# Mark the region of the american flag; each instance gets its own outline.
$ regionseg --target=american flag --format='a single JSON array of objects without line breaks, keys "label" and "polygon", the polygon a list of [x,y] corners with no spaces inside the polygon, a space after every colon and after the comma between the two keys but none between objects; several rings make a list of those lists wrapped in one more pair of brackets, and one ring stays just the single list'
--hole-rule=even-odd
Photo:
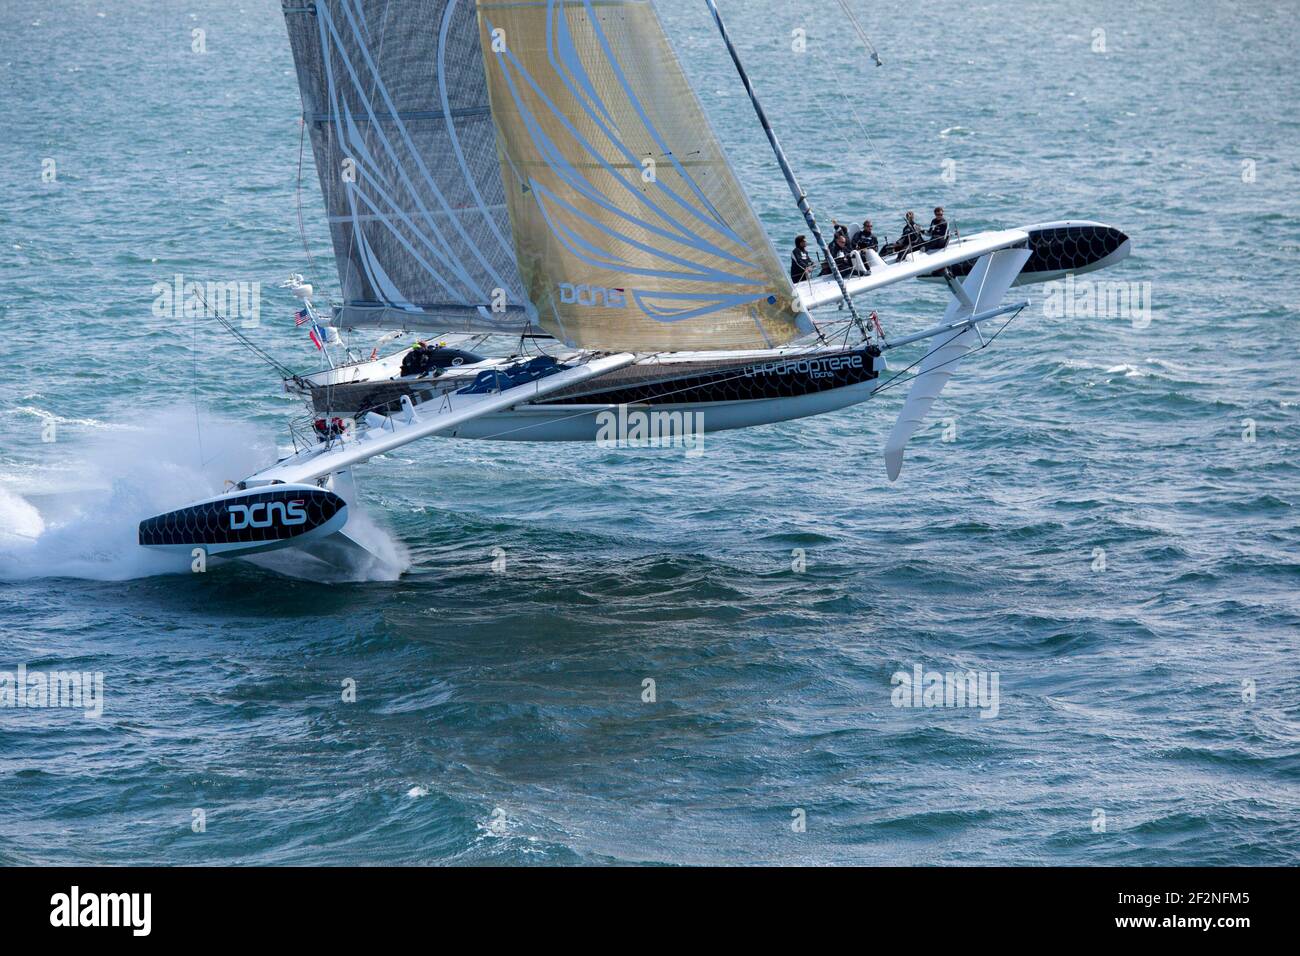
[{"label": "american flag", "polygon": [[305,308],[294,313],[295,327],[300,326],[308,321],[310,317],[309,313]]}]

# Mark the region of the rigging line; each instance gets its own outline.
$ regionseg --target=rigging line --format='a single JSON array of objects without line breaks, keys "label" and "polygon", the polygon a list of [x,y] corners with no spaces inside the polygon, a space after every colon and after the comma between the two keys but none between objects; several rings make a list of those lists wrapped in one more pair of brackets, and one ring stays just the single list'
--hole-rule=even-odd
[{"label": "rigging line", "polygon": [[[954,341],[970,328],[966,328],[954,333],[952,337],[926,352],[907,366],[899,371],[884,383],[872,390],[873,395],[878,394],[898,384],[914,381],[919,378],[919,374],[903,380],[904,375],[921,363],[928,357]],[[959,361],[971,352],[981,349],[973,349],[964,354],[928,370],[933,371]]]},{"label": "rigging line", "polygon": [[892,199],[896,206],[901,196],[901,191],[891,169],[876,145],[866,125],[860,117],[855,106],[850,101],[850,113],[863,135],[876,158],[877,162],[889,183]]},{"label": "rigging line", "polygon": [[804,191],[798,182],[778,139],[759,100],[714,0],[705,0],[722,38],[789,187],[822,253],[826,256],[844,302],[865,340],[868,334],[859,317],[842,275],[829,250]]},{"label": "rigging line", "polygon": [[[873,394],[880,392],[899,384],[900,378],[927,358],[975,327],[969,326],[954,333],[952,337],[927,352],[893,376],[885,383],[873,390]],[[971,349],[967,352],[948,361],[935,366],[926,372],[942,368],[960,361],[968,355],[988,347],[1001,333],[1020,313],[1015,313],[986,340],[982,339],[979,347]],[[921,376],[916,375],[904,381],[913,381]]]},{"label": "rigging line", "polygon": [[[849,342],[850,336],[853,326],[851,322],[845,322],[844,345],[843,347],[847,349],[849,346]],[[864,338],[864,345],[866,341]]]},{"label": "rigging line", "polygon": [[208,463],[204,459],[201,423],[199,408],[197,381],[198,377],[197,346],[198,317],[196,313],[192,318],[192,342],[191,346],[192,368],[191,383],[195,417],[199,462],[200,470]]},{"label": "rigging line", "polygon": [[[871,135],[867,126],[859,114],[853,96],[843,98],[852,118],[876,159],[876,163],[887,180],[890,193],[889,198],[892,204],[897,205],[901,194],[898,183]],[[832,121],[831,125],[848,145],[852,146],[840,129],[842,117],[833,117],[823,108],[819,97],[814,97],[814,101]],[[824,69],[832,73],[836,68],[834,61],[827,63],[828,54],[814,53],[821,61]]]},{"label": "rigging line", "polygon": [[305,227],[302,202],[302,184],[303,160],[307,121],[305,104],[299,95],[303,110],[300,120],[300,139],[298,157],[297,180],[295,194],[296,210],[300,237],[308,263],[309,272],[315,279],[319,280],[319,272],[309,248],[305,231]]},{"label": "rigging line", "polygon": [[[820,99],[814,99],[815,104],[829,124],[835,130],[841,141],[851,152],[855,146],[843,132],[833,114],[821,103]],[[896,206],[900,194],[886,168],[886,176],[890,181],[890,200]],[[851,228],[857,228],[856,215],[850,218]],[[877,157],[883,170],[885,164],[877,151]],[[864,133],[870,143],[870,138],[863,126]],[[874,151],[874,143],[871,147]]]},{"label": "rigging line", "polygon": [[[890,191],[890,200],[893,205],[898,205],[901,197],[901,191],[891,169],[876,145],[867,126],[858,112],[854,97],[850,96],[844,99],[852,118],[875,157],[878,165],[888,182]],[[872,45],[846,5],[845,0],[839,0],[849,20],[859,34],[865,45],[869,47],[878,65],[882,65]],[[828,53],[821,57],[824,66],[829,70],[834,70],[835,66],[834,62],[826,63]],[[844,138],[837,119],[830,124]],[[820,97],[813,100],[820,106]]]},{"label": "rigging line", "polygon": [[[276,359],[267,351],[254,343],[217,310],[210,305],[204,295],[201,287],[196,286],[194,290],[202,302],[207,312],[214,318],[243,345],[255,355],[270,365],[284,378],[302,382],[301,377],[291,369]],[[197,314],[194,318],[197,326]]]},{"label": "rigging line", "polygon": [[[913,376],[900,383],[900,378],[931,355],[938,351],[975,326],[968,326],[955,334],[949,339],[929,351],[900,371],[883,384],[872,390],[873,396],[896,385],[916,380],[920,375]],[[968,351],[962,355],[934,367],[926,372],[942,368],[960,361],[969,355],[983,350],[991,345],[1007,326],[1019,316],[1022,309],[1014,313],[986,340],[982,340],[981,345]]]},{"label": "rigging line", "polygon": [[837,0],[840,6],[860,40],[869,51],[872,59],[877,67],[882,67],[883,63],[875,47],[853,14],[847,0]]},{"label": "rigging line", "polygon": [[[815,106],[821,113],[851,155],[855,149],[855,145],[844,132],[838,118],[824,105],[819,97],[814,97],[813,101]],[[891,180],[891,200],[896,203],[898,191],[886,169],[886,176]],[[877,157],[883,169],[883,161],[877,151]],[[867,139],[870,144],[870,138],[868,134]],[[864,126],[863,128],[864,135],[866,132]],[[874,144],[871,145],[874,151]],[[859,126],[863,125],[859,121]]]}]

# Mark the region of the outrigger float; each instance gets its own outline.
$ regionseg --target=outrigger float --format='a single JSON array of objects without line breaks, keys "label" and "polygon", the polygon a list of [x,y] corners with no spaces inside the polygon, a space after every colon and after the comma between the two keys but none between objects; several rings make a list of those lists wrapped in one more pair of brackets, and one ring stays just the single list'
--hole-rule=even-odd
[{"label": "outrigger float", "polygon": [[[286,379],[285,388],[308,401],[312,417],[296,432],[294,453],[215,496],[140,522],[141,546],[234,557],[292,547],[341,565],[365,549],[350,518],[358,502],[354,467],[425,437],[523,441],[596,441],[612,412],[668,413],[718,432],[823,414],[870,400],[899,377],[882,378],[890,351],[924,342],[923,354],[909,363],[911,389],[883,451],[889,478],[898,478],[906,445],[963,357],[987,345],[986,323],[1013,319],[1028,303],[1003,301],[1011,287],[1106,268],[1130,254],[1130,239],[1105,223],[1071,220],[948,238],[889,262],[869,250],[849,270],[792,284],[720,146],[648,0],[519,4],[495,0],[282,0],[344,298],[324,315],[300,276],[289,283],[311,321],[338,331],[383,330],[382,345],[406,332],[438,339],[440,346],[404,348],[366,359],[322,341],[329,369]],[[860,316],[854,299],[911,279],[944,283],[952,295],[941,322],[889,340],[877,322]],[[706,1],[811,234],[827,253],[816,219],[753,90],[713,0]],[[501,340],[518,343],[503,356],[486,354]]]}]

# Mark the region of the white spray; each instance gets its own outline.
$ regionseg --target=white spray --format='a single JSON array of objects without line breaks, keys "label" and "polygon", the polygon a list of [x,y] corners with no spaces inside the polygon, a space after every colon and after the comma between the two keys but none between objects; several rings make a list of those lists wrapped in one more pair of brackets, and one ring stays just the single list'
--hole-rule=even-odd
[{"label": "white spray", "polygon": [[[23,481],[22,488],[0,486],[0,580],[59,577],[117,580],[191,571],[191,557],[155,551],[138,546],[137,529],[140,519],[222,492],[226,481],[240,479],[275,457],[275,450],[252,426],[205,419],[197,428],[193,412],[138,413],[135,425],[108,428],[85,439],[57,443],[66,453],[51,473]],[[348,580],[393,579],[409,566],[409,560],[392,538],[357,511],[348,524],[367,536],[365,543],[386,559],[374,568],[358,568],[343,576]],[[291,563],[275,570],[313,577],[325,577],[308,565],[299,570]],[[68,483],[68,464],[75,464],[76,485]]]}]

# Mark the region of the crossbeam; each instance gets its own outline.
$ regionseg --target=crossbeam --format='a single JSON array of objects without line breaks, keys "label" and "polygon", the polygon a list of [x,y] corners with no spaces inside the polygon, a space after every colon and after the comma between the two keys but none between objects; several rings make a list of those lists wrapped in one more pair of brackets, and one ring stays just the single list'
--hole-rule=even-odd
[{"label": "crossbeam", "polygon": [[999,316],[1024,309],[1029,305],[1028,299],[992,309],[952,322],[939,324],[913,334],[889,342],[881,346],[882,350],[900,347],[925,339],[975,326]]}]

